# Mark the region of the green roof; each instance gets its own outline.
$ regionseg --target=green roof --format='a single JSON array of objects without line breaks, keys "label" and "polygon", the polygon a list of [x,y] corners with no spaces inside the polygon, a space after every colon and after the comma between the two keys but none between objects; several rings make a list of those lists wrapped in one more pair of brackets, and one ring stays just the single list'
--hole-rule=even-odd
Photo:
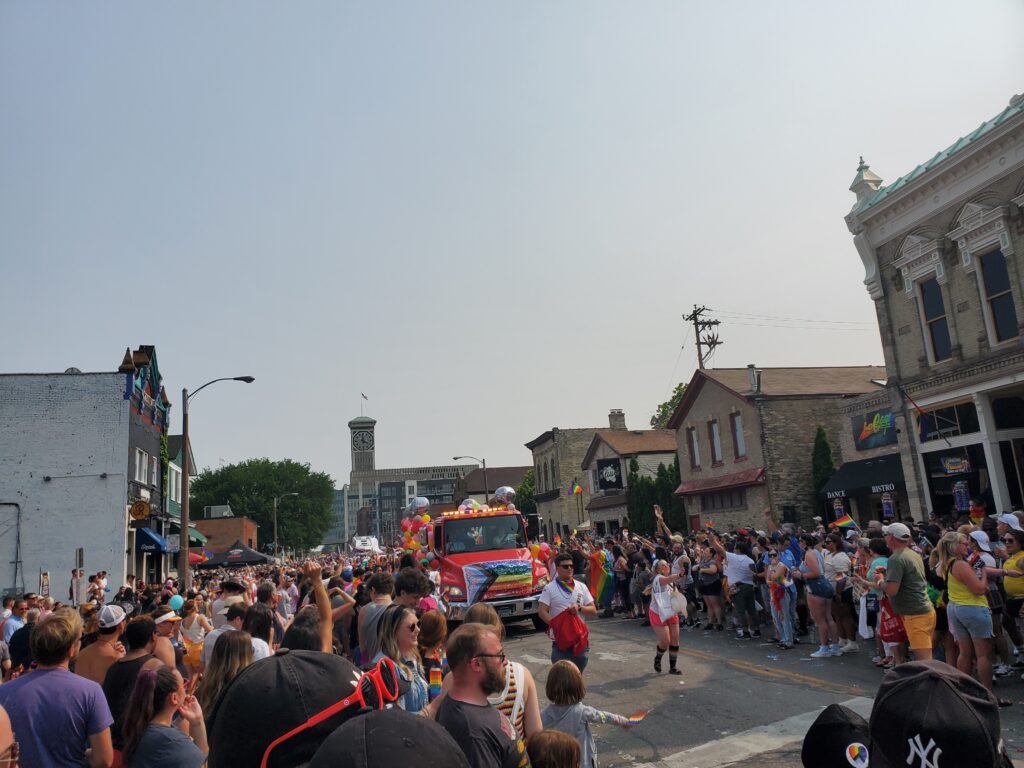
[{"label": "green roof", "polygon": [[935,154],[932,158],[916,167],[910,172],[888,185],[881,188],[862,203],[857,210],[862,212],[877,204],[942,162],[961,152],[977,140],[1017,115],[1024,114],[1024,96],[1015,96],[1001,113],[982,124],[972,132],[960,138],[947,148]]}]

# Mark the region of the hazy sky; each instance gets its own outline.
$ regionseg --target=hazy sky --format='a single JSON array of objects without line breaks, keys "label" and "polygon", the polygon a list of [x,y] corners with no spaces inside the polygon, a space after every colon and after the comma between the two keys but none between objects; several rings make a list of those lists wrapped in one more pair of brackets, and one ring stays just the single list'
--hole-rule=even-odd
[{"label": "hazy sky", "polygon": [[[155,343],[180,432],[180,391],[219,376],[252,374],[255,384],[218,384],[192,401],[192,439],[200,466],[258,456],[294,457],[345,482],[349,469],[347,423],[367,393],[366,413],[377,419],[378,467],[442,463],[463,452],[485,457],[491,465],[531,463],[523,444],[550,427],[605,426],[609,408],[622,408],[632,428],[641,428],[675,383],[692,375],[696,350],[682,316],[698,302],[721,312],[719,367],[882,363],[872,304],[843,217],[855,200],[848,190],[860,154],[889,182],[1000,111],[1024,86],[1024,4],[1018,0],[861,2],[345,3],[319,3],[2,3],[0,18],[0,371],[114,370],[127,346]],[[834,321],[799,324],[744,315]]]}]

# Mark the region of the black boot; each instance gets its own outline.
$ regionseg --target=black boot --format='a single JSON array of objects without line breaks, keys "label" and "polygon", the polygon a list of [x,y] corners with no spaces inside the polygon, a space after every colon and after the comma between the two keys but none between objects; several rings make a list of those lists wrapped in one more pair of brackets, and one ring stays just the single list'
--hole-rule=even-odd
[{"label": "black boot", "polygon": [[677,669],[677,662],[679,646],[677,645],[670,645],[669,650],[669,658],[670,666],[669,673],[673,675],[681,675],[681,671]]}]

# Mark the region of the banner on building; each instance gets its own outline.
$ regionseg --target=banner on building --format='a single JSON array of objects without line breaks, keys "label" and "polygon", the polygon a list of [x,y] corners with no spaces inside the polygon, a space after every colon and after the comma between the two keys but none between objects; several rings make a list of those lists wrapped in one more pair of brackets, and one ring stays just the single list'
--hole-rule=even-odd
[{"label": "banner on building", "polygon": [[966,456],[959,457],[953,456],[946,456],[941,459],[942,465],[944,470],[947,475],[960,474],[971,472],[970,461]]},{"label": "banner on building", "polygon": [[623,480],[620,459],[605,459],[597,461],[597,467],[598,485],[601,490],[618,489],[623,489]]},{"label": "banner on building", "polygon": [[893,412],[887,408],[852,417],[851,420],[855,449],[860,451],[898,443]]}]

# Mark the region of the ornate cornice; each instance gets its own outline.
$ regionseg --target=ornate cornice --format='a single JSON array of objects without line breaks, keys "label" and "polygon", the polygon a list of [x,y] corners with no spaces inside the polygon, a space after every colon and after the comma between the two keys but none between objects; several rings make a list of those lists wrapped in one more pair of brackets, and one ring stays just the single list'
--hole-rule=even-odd
[{"label": "ornate cornice", "polygon": [[928,240],[912,235],[905,239],[897,257],[893,262],[893,266],[901,271],[903,277],[905,292],[909,294],[913,292],[914,284],[922,279],[929,278],[934,275],[940,283],[945,283],[946,277],[942,259],[943,249],[943,241],[938,239]]},{"label": "ornate cornice", "polygon": [[1010,353],[1003,354],[999,356],[962,365],[938,375],[906,382],[902,384],[903,390],[909,393],[930,394],[935,390],[945,389],[961,382],[982,378],[993,378],[992,374],[999,374],[1011,369],[1024,370],[1024,350],[1015,350]]}]

